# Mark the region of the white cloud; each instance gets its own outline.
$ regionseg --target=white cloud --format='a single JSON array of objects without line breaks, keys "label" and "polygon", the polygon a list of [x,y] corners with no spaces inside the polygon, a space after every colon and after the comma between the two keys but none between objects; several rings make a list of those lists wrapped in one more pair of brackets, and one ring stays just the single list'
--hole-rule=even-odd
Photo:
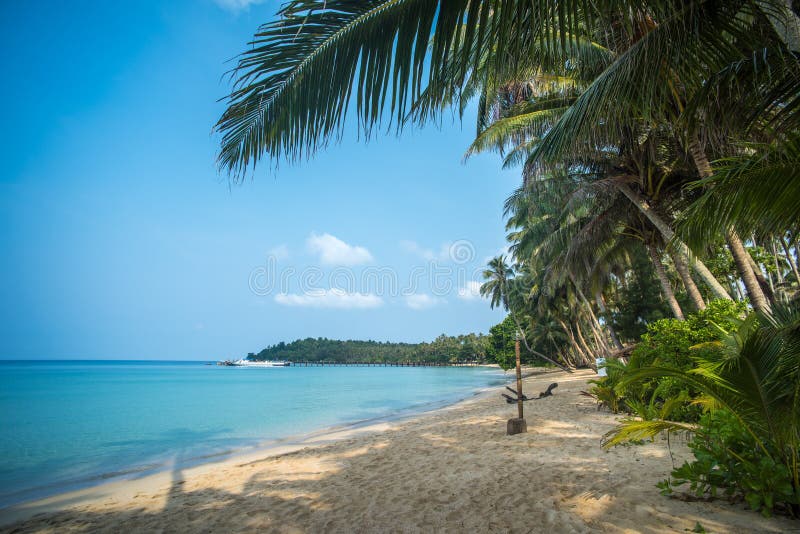
[{"label": "white cloud", "polygon": [[437,255],[430,249],[423,248],[419,244],[414,241],[408,240],[404,240],[400,242],[401,248],[407,252],[418,256],[427,261],[432,261],[437,259]]},{"label": "white cloud", "polygon": [[481,283],[476,281],[467,281],[465,286],[458,289],[458,297],[463,300],[475,300],[481,298],[480,291]]},{"label": "white cloud", "polygon": [[424,260],[430,262],[435,261],[441,263],[452,261],[459,258],[454,258],[454,253],[458,253],[458,250],[454,249],[455,246],[459,246],[465,240],[460,240],[456,242],[446,242],[441,244],[438,251],[420,246],[417,242],[410,240],[404,240],[400,242],[400,247],[407,252],[419,257]]},{"label": "white cloud", "polygon": [[364,247],[351,245],[328,233],[324,233],[320,235],[312,233],[307,240],[307,247],[311,252],[319,255],[320,262],[324,264],[349,266],[369,263],[375,261],[370,252]]},{"label": "white cloud", "polygon": [[348,293],[339,289],[325,290],[312,291],[302,294],[294,294],[282,293],[275,296],[275,302],[282,305],[296,307],[328,308],[343,309],[364,309],[380,307],[384,302],[378,295],[355,293]]},{"label": "white cloud", "polygon": [[251,5],[259,4],[265,1],[263,0],[213,0],[217,5],[223,9],[231,12],[236,13],[247,10]]},{"label": "white cloud", "polygon": [[414,294],[405,297],[406,305],[410,308],[415,310],[428,309],[444,302],[442,299],[436,298],[426,294]]},{"label": "white cloud", "polygon": [[274,258],[279,261],[287,259],[290,255],[288,247],[284,243],[273,248],[268,251],[268,255]]}]

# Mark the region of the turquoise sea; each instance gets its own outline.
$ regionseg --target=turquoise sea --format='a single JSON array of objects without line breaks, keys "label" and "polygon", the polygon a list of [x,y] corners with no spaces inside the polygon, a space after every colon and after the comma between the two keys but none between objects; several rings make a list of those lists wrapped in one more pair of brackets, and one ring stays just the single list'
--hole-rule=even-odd
[{"label": "turquoise sea", "polygon": [[388,418],[430,409],[467,397],[479,389],[504,383],[503,372],[489,368],[315,367],[263,368],[229,368],[194,362],[135,361],[0,361],[0,507],[118,478],[143,476],[177,463],[189,465],[244,449],[326,428],[372,419]]}]

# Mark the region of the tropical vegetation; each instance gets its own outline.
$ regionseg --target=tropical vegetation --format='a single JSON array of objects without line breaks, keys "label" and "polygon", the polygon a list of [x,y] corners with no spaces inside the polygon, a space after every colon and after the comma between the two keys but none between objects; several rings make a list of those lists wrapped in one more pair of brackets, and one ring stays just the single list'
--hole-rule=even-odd
[{"label": "tropical vegetation", "polygon": [[[607,444],[611,445],[654,436],[663,431],[673,432],[690,431],[693,437],[689,445],[696,458],[672,471],[672,477],[659,485],[666,494],[672,493],[674,486],[688,483],[697,496],[724,494],[730,498],[744,498],[753,509],[769,516],[776,508],[797,516],[800,508],[800,374],[800,305],[777,305],[770,314],[756,312],[743,319],[728,315],[725,327],[717,327],[717,334],[708,331],[702,323],[715,324],[706,317],[698,317],[689,335],[714,339],[689,347],[688,351],[679,349],[686,334],[675,331],[670,336],[681,341],[663,344],[653,359],[649,353],[638,355],[647,362],[631,360],[628,365],[615,363],[609,377],[598,381],[598,387],[612,389],[616,394],[608,397],[623,400],[637,416],[629,418],[618,428],[607,435]],[[654,336],[664,336],[667,328],[654,329]]]},{"label": "tropical vegetation", "polygon": [[607,441],[607,445],[645,438],[661,431],[690,431],[695,460],[676,470],[662,488],[667,492],[683,481],[700,494],[721,492],[746,499],[755,510],[800,513],[798,330],[800,200],[800,5],[786,0],[614,0],[584,1],[434,0],[299,0],[286,3],[276,20],[261,27],[231,73],[235,85],[216,128],[221,135],[220,168],[239,181],[263,159],[300,161],[342,135],[348,114],[355,114],[362,135],[439,120],[446,110],[477,109],[477,136],[465,156],[495,150],[505,166],[521,169],[521,183],[504,204],[510,253],[489,262],[482,291],[492,305],[508,309],[510,324],[523,343],[525,353],[568,369],[594,365],[597,357],[607,358],[607,374],[590,393],[614,410],[631,416]]},{"label": "tropical vegetation", "polygon": [[289,343],[281,342],[267,347],[257,353],[250,353],[246,358],[257,361],[274,360],[295,362],[360,363],[431,363],[446,364],[460,362],[495,363],[494,358],[488,354],[491,336],[471,333],[465,335],[449,336],[443,334],[430,342],[412,343],[383,342],[371,340],[333,340],[325,338],[309,338],[296,340]]}]

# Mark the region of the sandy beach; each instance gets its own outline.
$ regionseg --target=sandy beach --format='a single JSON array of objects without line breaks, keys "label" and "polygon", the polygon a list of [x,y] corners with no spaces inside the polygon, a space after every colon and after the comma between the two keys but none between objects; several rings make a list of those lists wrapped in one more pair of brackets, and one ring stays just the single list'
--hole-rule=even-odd
[{"label": "sandy beach", "polygon": [[800,523],[784,517],[764,519],[741,503],[688,501],[660,496],[655,484],[688,455],[685,445],[673,439],[671,454],[665,441],[604,451],[600,446],[601,436],[614,426],[617,416],[597,409],[593,400],[580,394],[595,373],[582,370],[574,374],[536,371],[524,381],[527,394],[540,392],[552,381],[559,384],[552,397],[526,403],[527,434],[506,437],[506,420],[516,415],[516,407],[505,403],[494,390],[457,404],[408,419],[312,437],[298,445],[238,456],[218,462],[70,493],[4,510],[0,516],[1,532],[452,532],[569,532],[650,533],[691,531],[699,524],[708,532],[800,532]]}]

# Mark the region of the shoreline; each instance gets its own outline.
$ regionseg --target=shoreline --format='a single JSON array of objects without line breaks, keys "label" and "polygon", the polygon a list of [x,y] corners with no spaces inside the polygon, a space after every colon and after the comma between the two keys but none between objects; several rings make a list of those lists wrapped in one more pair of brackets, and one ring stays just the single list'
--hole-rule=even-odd
[{"label": "shoreline", "polygon": [[[318,429],[265,440],[253,445],[234,447],[228,450],[206,454],[176,462],[172,459],[156,465],[131,466],[114,472],[95,475],[76,481],[59,484],[64,490],[51,492],[44,491],[48,486],[42,486],[24,491],[42,494],[0,507],[0,528],[25,520],[36,514],[57,511],[61,502],[80,502],[92,499],[106,487],[112,492],[125,491],[124,485],[159,477],[176,469],[189,471],[254,457],[272,457],[290,453],[309,446],[319,446],[366,433],[379,432],[392,423],[401,423],[469,401],[483,395],[491,394],[498,386],[488,385],[441,401],[425,402],[379,416],[323,427]],[[523,375],[540,374],[550,372],[549,368],[530,368],[523,371]],[[496,364],[481,364],[480,367],[499,368]],[[513,375],[508,375],[507,381],[514,380]]]},{"label": "shoreline", "polygon": [[181,532],[207,531],[362,532],[463,532],[467,531],[656,533],[691,531],[698,523],[709,532],[800,532],[799,523],[784,517],[765,519],[742,503],[687,501],[661,496],[654,485],[689,454],[684,444],[673,438],[670,448],[665,440],[605,451],[599,447],[599,438],[613,426],[619,417],[598,410],[593,400],[579,394],[596,374],[587,369],[568,374],[547,370],[524,378],[524,391],[531,396],[553,382],[560,383],[551,398],[524,403],[529,433],[507,437],[504,422],[516,415],[516,408],[499,398],[500,387],[490,388],[456,403],[402,419],[312,435],[301,442],[165,472],[130,481],[115,482],[18,506],[13,517],[5,509],[0,532],[170,531]]}]

